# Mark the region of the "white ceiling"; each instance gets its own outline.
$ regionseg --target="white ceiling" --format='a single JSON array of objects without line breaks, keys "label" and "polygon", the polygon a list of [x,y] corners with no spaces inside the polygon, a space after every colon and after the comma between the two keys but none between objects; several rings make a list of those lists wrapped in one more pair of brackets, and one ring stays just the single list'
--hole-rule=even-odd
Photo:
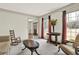
[{"label": "white ceiling", "polygon": [[52,11],[53,11],[60,8],[65,6],[71,3],[0,3],[0,8],[9,10],[19,12],[28,14],[36,16],[40,16]]}]

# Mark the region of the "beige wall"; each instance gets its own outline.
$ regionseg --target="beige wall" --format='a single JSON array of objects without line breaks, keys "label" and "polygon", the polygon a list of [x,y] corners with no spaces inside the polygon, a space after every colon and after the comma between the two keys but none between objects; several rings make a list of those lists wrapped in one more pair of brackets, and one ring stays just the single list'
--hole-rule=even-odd
[{"label": "beige wall", "polygon": [[41,22],[42,18],[38,18],[38,37],[41,37]]},{"label": "beige wall", "polygon": [[0,35],[9,35],[9,31],[10,29],[14,29],[17,37],[18,36],[19,36],[23,39],[27,39],[28,37],[28,17],[30,16],[24,15],[23,15],[16,13],[11,12],[2,10],[0,10]]}]

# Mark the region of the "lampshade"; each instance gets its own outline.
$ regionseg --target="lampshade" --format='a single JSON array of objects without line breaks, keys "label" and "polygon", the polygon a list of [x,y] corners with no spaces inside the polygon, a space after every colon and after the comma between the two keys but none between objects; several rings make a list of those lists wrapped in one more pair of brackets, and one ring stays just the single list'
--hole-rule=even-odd
[{"label": "lampshade", "polygon": [[71,29],[79,29],[79,20],[77,21],[68,22],[67,26]]}]

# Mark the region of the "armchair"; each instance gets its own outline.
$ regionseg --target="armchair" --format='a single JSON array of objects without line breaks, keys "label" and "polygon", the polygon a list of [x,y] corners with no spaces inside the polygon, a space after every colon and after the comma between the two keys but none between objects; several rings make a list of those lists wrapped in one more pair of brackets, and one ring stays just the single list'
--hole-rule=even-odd
[{"label": "armchair", "polygon": [[74,44],[73,42],[72,46],[69,46],[65,44],[60,44],[58,48],[59,49],[58,52],[60,51],[60,48],[65,54],[70,55],[78,55],[79,53],[79,34],[78,34],[75,39]]},{"label": "armchair", "polygon": [[9,51],[10,47],[10,43],[9,36],[5,35],[7,36],[0,36],[0,55],[3,54],[4,54]]}]

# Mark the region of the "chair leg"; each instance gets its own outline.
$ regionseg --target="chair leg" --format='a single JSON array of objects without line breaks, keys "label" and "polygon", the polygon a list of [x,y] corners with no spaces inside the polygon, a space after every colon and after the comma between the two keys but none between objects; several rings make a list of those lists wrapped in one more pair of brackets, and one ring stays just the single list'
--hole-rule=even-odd
[{"label": "chair leg", "polygon": [[33,55],[33,50],[31,50],[31,55]]},{"label": "chair leg", "polygon": [[35,50],[36,54],[39,55],[41,55],[37,52],[36,48]]},{"label": "chair leg", "polygon": [[27,49],[26,48],[26,47],[22,49],[23,50]]},{"label": "chair leg", "polygon": [[58,48],[58,53],[60,50],[60,45]]}]

